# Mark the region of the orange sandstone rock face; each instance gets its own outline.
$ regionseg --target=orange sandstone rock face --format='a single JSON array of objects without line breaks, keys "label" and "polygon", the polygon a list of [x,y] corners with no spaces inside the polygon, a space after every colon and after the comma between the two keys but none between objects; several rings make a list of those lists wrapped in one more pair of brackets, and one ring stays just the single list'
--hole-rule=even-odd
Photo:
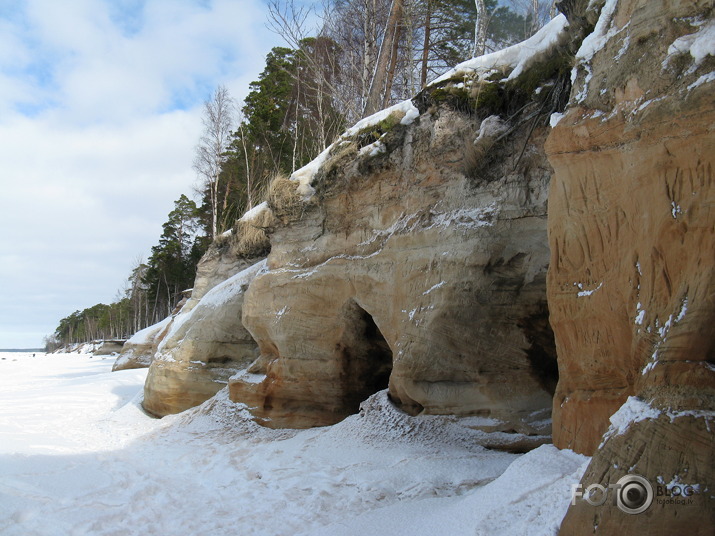
[{"label": "orange sandstone rock face", "polygon": [[[661,68],[670,43],[655,38],[654,32],[664,15],[632,7],[637,2],[623,2],[613,15],[610,28],[617,33],[616,21],[623,10],[636,13],[628,28],[623,27],[589,63],[593,71],[587,99],[573,107],[551,132],[546,147],[555,172],[549,199],[549,230],[551,253],[549,276],[549,304],[559,357],[560,378],[554,403],[556,445],[592,455],[608,425],[608,419],[630,395],[652,391],[654,385],[686,394],[688,383],[698,388],[711,373],[705,363],[713,357],[714,338],[712,334],[715,231],[713,166],[715,162],[715,106],[712,99],[713,81],[694,85],[705,67],[714,65],[711,56],[697,70],[686,76],[670,70],[651,72],[651,62]],[[649,40],[624,53],[621,65],[612,60],[627,39],[632,43]],[[670,17],[697,16],[697,7],[681,4],[681,12],[668,12]],[[640,70],[633,70],[639,54],[647,53],[655,58]],[[693,63],[678,54],[670,62],[687,62],[680,70],[686,71]],[[623,79],[623,87],[606,85],[611,78]],[[656,87],[644,94],[627,89],[635,87]],[[672,35],[675,29],[668,27],[662,32]],[[681,24],[694,33],[698,27]],[[659,80],[668,74],[672,84]],[[662,388],[653,395],[666,396]],[[577,85],[574,94],[584,90]]]},{"label": "orange sandstone rock face", "polygon": [[[671,375],[668,369],[679,370],[677,383],[699,382],[698,377],[708,373],[704,362],[712,356],[712,338],[705,333],[713,318],[713,197],[715,193],[712,171],[715,144],[711,129],[715,119],[713,110],[692,109],[673,116],[669,109],[658,110],[656,104],[641,124],[618,116],[607,121],[583,116],[584,109],[573,110],[555,129],[547,145],[556,173],[549,205],[552,261],[549,273],[549,304],[560,360],[560,379],[555,400],[555,425],[557,446],[592,454],[614,413],[630,394],[641,393],[655,383],[663,386]],[[691,362],[691,372],[683,371],[683,362]]]},{"label": "orange sandstone rock face", "polygon": [[[626,0],[604,3],[593,34],[585,40],[577,56],[576,78],[568,111],[553,130],[545,146],[554,170],[549,199],[549,241],[552,255],[548,276],[548,301],[559,361],[559,381],[554,399],[553,432],[556,446],[595,456],[581,484],[612,484],[625,474],[638,473],[655,485],[658,479],[699,485],[700,492],[693,508],[654,506],[644,514],[628,515],[609,502],[598,508],[581,501],[569,509],[560,534],[699,534],[712,529],[715,433],[712,423],[715,396],[715,190],[713,167],[715,163],[715,115],[712,5],[708,2],[652,2]],[[611,417],[631,395],[653,408],[653,415],[603,439]]]}]

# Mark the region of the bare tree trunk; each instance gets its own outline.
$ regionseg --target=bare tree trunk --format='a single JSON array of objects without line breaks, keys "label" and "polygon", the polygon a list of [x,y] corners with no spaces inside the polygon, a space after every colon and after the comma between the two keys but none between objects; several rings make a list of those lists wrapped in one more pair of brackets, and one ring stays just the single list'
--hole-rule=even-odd
[{"label": "bare tree trunk", "polygon": [[364,43],[363,58],[362,87],[362,95],[364,99],[363,108],[364,109],[368,96],[378,54],[376,50],[377,42],[376,4],[375,0],[372,0],[372,10],[367,5],[364,13],[363,26]]},{"label": "bare tree trunk", "polygon": [[158,301],[159,295],[159,287],[157,284],[157,290],[155,294],[155,298],[153,307],[151,324],[158,323],[157,316]]},{"label": "bare tree trunk", "polygon": [[218,203],[218,185],[220,173],[216,173],[214,176],[210,185],[210,195],[212,218],[212,238],[216,239],[217,231]]},{"label": "bare tree trunk", "polygon": [[322,71],[318,71],[317,74],[318,78],[316,92],[316,105],[318,116],[318,121],[320,140],[320,152],[326,150],[327,144],[326,123],[327,119],[325,113],[325,103],[327,91],[325,81],[325,77]]},{"label": "bare tree trunk", "polygon": [[386,29],[380,49],[376,66],[374,71],[363,114],[365,117],[376,112],[381,101],[380,97],[384,88],[386,82],[388,66],[393,47],[393,43],[397,36],[397,30],[402,10],[402,0],[392,0],[392,3]]},{"label": "bare tree trunk", "polygon": [[[404,38],[403,55],[404,61],[404,65],[396,74],[402,73],[403,77],[403,85],[400,100],[405,100],[416,94],[421,88],[417,83],[416,69],[418,62],[414,55],[416,52],[414,40],[415,34],[415,25],[417,18],[414,8],[414,2],[410,4],[409,0],[405,0],[405,5],[403,8],[403,19],[401,27]],[[399,40],[402,41],[402,35]]]},{"label": "bare tree trunk", "polygon": [[427,82],[428,67],[430,43],[432,24],[432,0],[427,0],[426,7],[424,38],[422,54],[420,84],[421,88],[425,87]]},{"label": "bare tree trunk", "polygon": [[485,53],[487,28],[487,12],[484,0],[475,0],[475,5],[477,13],[477,18],[475,24],[475,32],[474,45],[472,55],[474,58],[482,55]]},{"label": "bare tree trunk", "polygon": [[170,315],[173,308],[172,303],[172,296],[170,288],[166,277],[166,273],[164,271],[163,275],[167,293],[167,301],[166,305],[167,309],[166,308],[167,312],[164,316],[165,317]]},{"label": "bare tree trunk", "polygon": [[225,213],[228,207],[228,202],[231,190],[231,184],[229,181],[226,186],[226,190],[223,197],[222,210]]},{"label": "bare tree trunk", "polygon": [[297,159],[296,156],[298,144],[299,132],[299,124],[298,120],[301,94],[301,86],[300,71],[297,67],[295,79],[297,95],[295,104],[294,123],[294,130],[295,128],[292,152],[292,160],[291,175],[296,169],[296,163]]},{"label": "bare tree trunk", "polygon": [[251,175],[247,147],[244,128],[243,121],[239,121],[239,127],[244,154],[245,165],[246,171],[246,182],[248,210],[253,209],[253,193]]},{"label": "bare tree trunk", "polygon": [[539,30],[541,25],[539,17],[539,0],[531,0],[531,5],[532,19],[531,24],[530,35],[535,34]]},{"label": "bare tree trunk", "polygon": [[212,98],[204,102],[204,115],[203,119],[204,131],[196,148],[196,153],[194,161],[194,168],[198,175],[203,178],[205,187],[209,189],[212,213],[212,238],[216,238],[218,215],[218,190],[221,167],[226,158],[225,154],[228,148],[233,120],[234,103],[226,87],[222,85],[216,89]]},{"label": "bare tree trunk", "polygon": [[390,64],[386,79],[386,84],[382,107],[385,108],[389,106],[396,69],[398,61],[399,43],[402,28],[399,24],[395,29],[395,34],[392,38],[392,47],[390,59]]}]

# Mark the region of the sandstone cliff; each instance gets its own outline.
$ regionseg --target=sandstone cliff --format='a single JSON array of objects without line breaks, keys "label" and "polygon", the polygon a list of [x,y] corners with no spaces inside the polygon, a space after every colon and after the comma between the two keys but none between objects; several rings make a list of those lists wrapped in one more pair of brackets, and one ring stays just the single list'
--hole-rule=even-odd
[{"label": "sandstone cliff", "polygon": [[[561,16],[528,43],[457,67],[413,99],[357,124],[308,167],[273,183],[268,201],[242,218],[243,229],[257,229],[270,235],[271,249],[266,261],[196,297],[176,319],[150,370],[145,392],[145,407],[158,415],[173,413],[207,399],[228,381],[231,399],[246,404],[258,422],[271,427],[306,427],[333,423],[358,410],[359,402],[386,387],[391,401],[407,413],[477,416],[475,428],[526,434],[522,449],[543,441],[553,406],[555,445],[595,456],[581,484],[609,486],[626,474],[637,473],[667,489],[683,484],[697,490],[690,510],[657,502],[644,514],[628,515],[609,502],[599,507],[577,501],[565,518],[561,534],[706,533],[713,526],[715,346],[711,328],[715,319],[713,155],[715,36],[711,2],[655,2],[643,0],[561,1],[569,23]],[[244,256],[226,250],[221,270],[207,265],[202,277],[214,285],[248,264]]]},{"label": "sandstone cliff", "polygon": [[182,311],[172,322],[166,335],[159,345],[153,359],[145,385],[143,406],[150,413],[160,416],[179,412],[204,402],[225,386],[230,376],[257,358],[257,345],[246,330],[241,328],[240,321],[243,294],[251,281],[264,265],[263,260],[247,268],[211,289],[190,311]]},{"label": "sandstone cliff", "polygon": [[[145,408],[158,415],[180,411],[211,396],[242,362],[245,366],[230,382],[231,399],[246,403],[260,423],[276,427],[301,427],[331,424],[356,411],[361,400],[386,387],[394,403],[409,413],[448,414],[484,417],[483,428],[532,435],[531,447],[545,440],[556,377],[555,351],[547,312],[545,279],[549,256],[546,233],[546,199],[551,171],[543,150],[550,113],[564,105],[569,82],[567,61],[558,48],[568,38],[562,16],[527,44],[453,70],[415,98],[357,124],[316,160],[289,180],[278,178],[272,186],[268,202],[247,214],[240,223],[269,233],[272,248],[264,270],[251,272],[256,278],[222,302],[221,308],[196,293],[174,322],[151,367],[145,389]],[[223,275],[205,270],[205,280],[220,280]]]},{"label": "sandstone cliff", "polygon": [[243,292],[258,268],[258,264],[270,248],[265,233],[238,221],[233,230],[218,238],[211,246],[198,265],[196,279],[190,296],[173,317],[161,338],[155,341],[152,351],[151,366],[146,380],[143,406],[150,413],[159,416],[180,412],[205,401],[226,385],[228,378],[256,357],[256,344],[240,323]]},{"label": "sandstone cliff", "polygon": [[125,341],[121,339],[115,340],[105,340],[98,344],[100,345],[92,351],[93,355],[99,356],[116,355],[122,351]]},{"label": "sandstone cliff", "polygon": [[543,151],[549,113],[558,107],[569,77],[557,45],[566,38],[561,18],[533,40],[528,55],[521,48],[454,70],[413,99],[358,123],[308,167],[296,173],[251,221],[269,232],[272,246],[266,270],[253,281],[244,298],[243,323],[259,344],[260,358],[230,383],[230,398],[247,404],[260,422],[273,427],[303,427],[331,424],[358,410],[359,401],[387,386],[391,400],[408,413],[486,416],[501,429],[534,434],[543,433],[556,378],[555,354],[545,298],[545,278],[549,255],[546,238],[546,197],[551,171]]},{"label": "sandstone cliff", "polygon": [[[715,315],[715,186],[713,182],[715,106],[713,99],[715,38],[711,2],[659,2],[633,0],[571,3],[573,24],[596,24],[577,52],[573,88],[568,109],[546,142],[554,172],[549,198],[549,230],[551,257],[548,280],[548,299],[559,359],[559,381],[554,400],[554,442],[558,446],[595,456],[581,484],[615,484],[623,475],[637,472],[652,483],[693,485],[699,489],[690,508],[656,503],[642,515],[627,515],[610,502],[596,508],[581,500],[570,509],[562,527],[561,534],[710,534],[715,523],[713,496],[715,457],[715,432],[709,420],[715,417],[715,338],[711,332]],[[618,422],[602,442],[610,418],[629,396],[634,396],[614,420]]]}]

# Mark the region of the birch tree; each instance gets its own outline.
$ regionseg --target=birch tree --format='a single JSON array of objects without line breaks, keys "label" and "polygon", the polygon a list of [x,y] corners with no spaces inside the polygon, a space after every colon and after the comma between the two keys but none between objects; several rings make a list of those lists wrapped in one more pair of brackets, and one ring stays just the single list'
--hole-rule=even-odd
[{"label": "birch tree", "polygon": [[532,35],[536,33],[540,29],[541,25],[540,16],[540,7],[539,0],[531,0],[528,13],[531,17],[530,23],[529,34]]},{"label": "birch tree", "polygon": [[526,38],[536,33],[542,26],[545,21],[554,17],[557,13],[555,5],[557,0],[509,0],[509,3],[516,12],[523,14],[524,20],[524,37]]},{"label": "birch tree", "polygon": [[226,159],[226,152],[231,141],[231,131],[234,123],[233,114],[235,107],[234,102],[225,86],[219,85],[210,99],[204,102],[204,114],[202,119],[203,131],[195,151],[194,169],[209,193],[211,214],[211,237],[215,238],[217,234],[219,205],[219,181],[223,164]]},{"label": "birch tree", "polygon": [[243,154],[243,162],[245,167],[246,185],[246,196],[247,210],[251,210],[254,206],[254,187],[252,178],[252,167],[249,161],[249,149],[247,143],[245,127],[245,118],[242,111],[237,107],[238,136],[234,135],[233,137],[239,140]]},{"label": "birch tree", "polygon": [[472,55],[474,57],[482,56],[485,52],[486,44],[488,18],[486,6],[484,0],[475,0],[476,15],[474,38],[474,45]]}]

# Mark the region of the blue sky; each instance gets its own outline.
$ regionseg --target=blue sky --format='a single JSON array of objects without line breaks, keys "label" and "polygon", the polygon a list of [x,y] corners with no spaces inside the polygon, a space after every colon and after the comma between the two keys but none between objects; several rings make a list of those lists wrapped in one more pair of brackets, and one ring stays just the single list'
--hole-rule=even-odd
[{"label": "blue sky", "polygon": [[113,301],[139,257],[146,259],[161,233],[161,227],[179,194],[191,194],[196,178],[191,167],[194,147],[200,134],[201,105],[218,84],[225,84],[237,100],[242,100],[262,69],[267,52],[280,41],[265,27],[267,8],[258,0],[0,0],[0,285],[0,348],[38,347],[62,317],[96,303]]}]

